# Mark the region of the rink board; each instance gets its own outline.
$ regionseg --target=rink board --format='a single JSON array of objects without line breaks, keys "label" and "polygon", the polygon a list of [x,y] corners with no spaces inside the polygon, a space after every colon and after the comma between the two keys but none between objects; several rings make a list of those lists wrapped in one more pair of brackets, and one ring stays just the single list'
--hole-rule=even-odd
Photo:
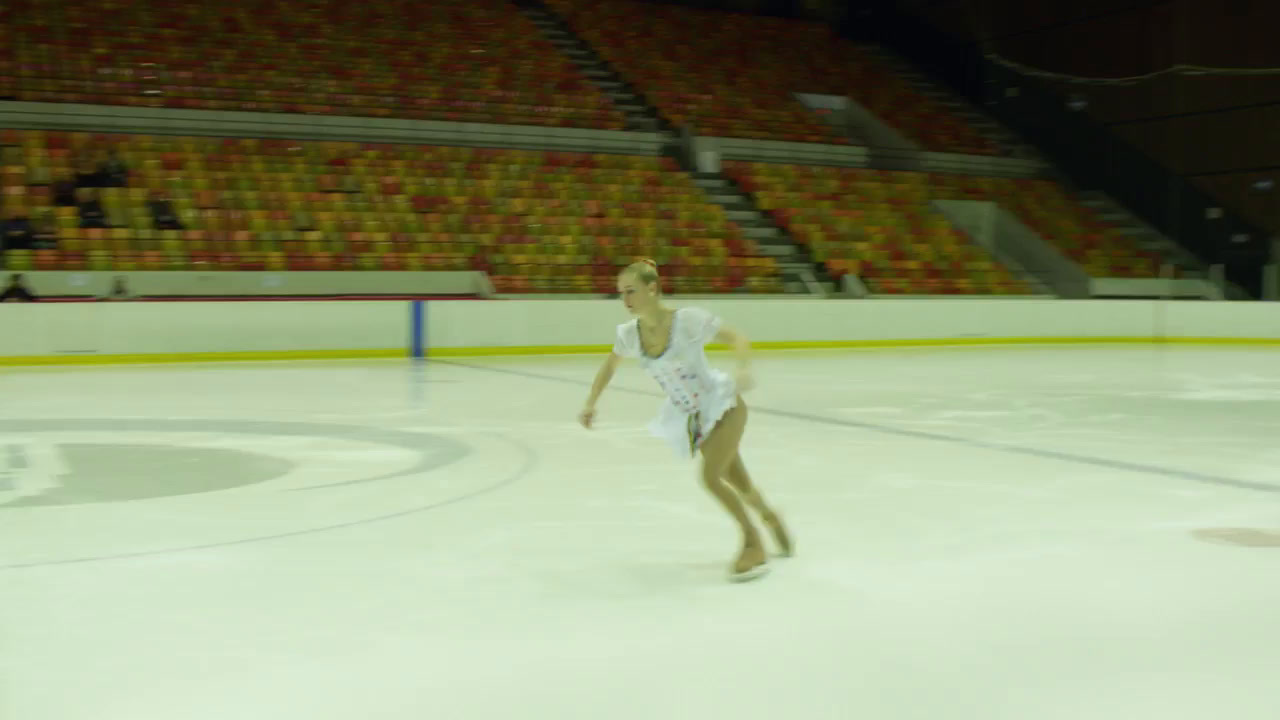
[{"label": "rink board", "polygon": [[[0,363],[9,365],[559,354],[608,352],[616,325],[628,319],[617,300],[471,301],[407,301],[188,303],[8,304],[0,308]],[[795,300],[723,299],[696,302],[747,334],[757,349],[912,347],[1015,344],[1156,343],[1280,345],[1280,304],[1176,301],[952,300]]]}]

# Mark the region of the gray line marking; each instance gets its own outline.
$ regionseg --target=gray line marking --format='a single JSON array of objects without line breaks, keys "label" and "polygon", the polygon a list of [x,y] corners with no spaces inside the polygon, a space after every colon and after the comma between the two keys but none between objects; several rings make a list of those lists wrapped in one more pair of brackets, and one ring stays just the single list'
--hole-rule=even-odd
[{"label": "gray line marking", "polygon": [[0,492],[7,492],[16,490],[15,456],[17,445],[7,445],[5,454],[7,458],[3,466],[0,466]]},{"label": "gray line marking", "polygon": [[305,536],[353,527],[373,524],[439,509],[492,493],[514,484],[532,472],[538,463],[538,456],[531,447],[503,435],[504,440],[516,446],[524,456],[523,464],[507,477],[491,485],[441,501],[383,515],[331,525],[276,534],[223,542],[112,555],[93,556],[60,560],[0,565],[0,571],[26,569],[177,554],[187,552],[231,547]]},{"label": "gray line marking", "polygon": [[[22,420],[0,419],[0,431],[25,432],[74,431],[149,432],[195,432],[237,434],[255,434],[309,438],[322,438],[327,435],[369,443],[394,446],[418,452],[420,457],[415,466],[377,476],[330,484],[336,485],[378,482],[429,471],[464,457],[470,452],[466,446],[451,438],[407,432],[394,429],[318,422],[229,420],[124,418],[94,419],[26,419]],[[430,456],[422,450],[424,446],[433,452]],[[22,459],[24,469],[27,458],[24,451]],[[304,487],[293,490],[307,490],[312,488]]]},{"label": "gray line marking", "polygon": [[27,469],[29,465],[28,459],[23,446],[15,444],[7,446],[9,458],[9,468],[12,470],[18,470]]},{"label": "gray line marking", "polygon": [[[1280,493],[1280,486],[1141,463],[1108,459],[1067,452],[984,441],[937,433],[899,428],[868,422],[827,417],[792,411],[780,410],[751,405],[751,411],[784,418],[927,441],[942,442],[969,447],[1131,472],[1164,476],[1194,482],[1268,493]],[[468,369],[564,383],[590,388],[591,382],[525,371],[474,365],[455,361],[435,360],[434,362]],[[663,397],[660,393],[621,387],[610,387],[614,391],[650,397]]]},{"label": "gray line marking", "polygon": [[5,446],[6,459],[4,466],[0,467],[0,492],[16,491],[18,473],[15,471],[27,468],[27,462],[21,446],[15,444]]}]

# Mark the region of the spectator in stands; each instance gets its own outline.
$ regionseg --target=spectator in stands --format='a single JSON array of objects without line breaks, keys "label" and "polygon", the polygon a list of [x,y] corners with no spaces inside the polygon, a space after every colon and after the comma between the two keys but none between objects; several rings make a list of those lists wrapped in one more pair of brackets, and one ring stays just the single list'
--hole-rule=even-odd
[{"label": "spectator in stands", "polygon": [[104,178],[106,187],[127,187],[129,171],[127,167],[116,151],[112,148],[99,168]]},{"label": "spectator in stands", "polygon": [[60,207],[76,207],[77,203],[76,192],[77,187],[76,182],[76,178],[71,176],[64,176],[54,182],[52,187],[53,201],[54,205]]},{"label": "spectator in stands", "polygon": [[100,164],[94,162],[94,158],[87,151],[81,151],[76,158],[76,188],[101,188],[107,186],[108,179]]},{"label": "spectator in stands", "polygon": [[12,274],[9,279],[8,284],[0,294],[0,303],[5,302],[35,302],[38,298],[24,285],[22,274]]},{"label": "spectator in stands", "polygon": [[96,187],[78,190],[80,224],[80,228],[105,228],[109,227],[104,209],[101,203],[100,192]]},{"label": "spectator in stands", "polygon": [[104,294],[96,299],[103,301],[123,301],[136,299],[138,296],[128,289],[125,276],[116,276],[113,281],[111,288]]},{"label": "spectator in stands", "polygon": [[3,221],[0,225],[0,249],[4,250],[25,249],[30,249],[34,246],[35,238],[35,231],[25,210],[19,208],[4,210]]},{"label": "spectator in stands", "polygon": [[151,194],[149,205],[154,221],[157,230],[180,230],[184,229],[173,208],[171,199],[164,191],[158,191]]},{"label": "spectator in stands", "polygon": [[58,235],[53,215],[46,211],[39,215],[34,223],[33,236],[33,248],[38,249],[57,249]]}]

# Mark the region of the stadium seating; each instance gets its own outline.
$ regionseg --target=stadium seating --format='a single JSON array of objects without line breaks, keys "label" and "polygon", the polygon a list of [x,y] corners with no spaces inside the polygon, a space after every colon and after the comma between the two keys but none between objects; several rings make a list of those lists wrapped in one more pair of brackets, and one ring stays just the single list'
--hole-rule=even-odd
[{"label": "stadium seating", "polygon": [[1029,294],[1031,290],[991,256],[958,232],[941,213],[928,207],[927,176],[903,177],[877,177],[876,172],[729,162],[725,172],[752,193],[758,207],[772,212],[779,223],[837,278],[845,274],[857,274],[874,294]]},{"label": "stadium seating", "polygon": [[[6,164],[0,174],[6,207],[24,207],[33,218],[49,217],[57,227],[58,249],[8,252],[6,260],[12,269],[407,270],[486,270],[501,292],[612,292],[617,269],[640,255],[663,263],[668,292],[782,291],[775,261],[757,255],[751,242],[669,159],[614,155],[444,147],[192,137],[72,134],[37,131],[0,131]],[[130,170],[129,187],[100,190],[110,229],[81,229],[75,207],[55,207],[50,183],[70,174],[79,151],[114,148]],[[167,193],[183,230],[157,230],[148,203],[155,193]]]},{"label": "stadium seating", "polygon": [[757,205],[768,211],[834,275],[859,274],[875,293],[939,293],[1022,294],[1030,290],[992,257],[963,236],[928,202],[932,199],[973,199],[999,202],[1056,245],[1094,277],[1152,277],[1158,272],[1159,257],[1136,247],[1125,236],[1111,232],[1068,199],[1063,189],[1049,181],[738,162],[729,162],[723,171],[752,195]]},{"label": "stadium seating", "polygon": [[1138,278],[1159,276],[1162,259],[1158,253],[1138,247],[1133,238],[1112,227],[1094,215],[1093,211],[1073,201],[1063,187],[1051,180],[995,178],[944,174],[929,175],[930,191],[936,199],[971,199],[993,201],[1018,216],[1020,220],[1057,247],[1092,276]]},{"label": "stadium seating", "polygon": [[1057,246],[1089,274],[1096,277],[1154,277],[1159,275],[1163,260],[1158,253],[1138,247],[1132,236],[1125,234],[1098,218],[1093,211],[1073,201],[1060,185],[1048,180],[999,181],[983,184],[983,178],[965,179],[971,187],[978,187],[986,198],[995,200],[1019,216],[1022,221]]},{"label": "stadium seating", "polygon": [[213,4],[199,0],[119,2],[112,0],[62,0],[56,3],[10,0],[0,12],[0,96],[28,101],[382,117],[610,129],[623,129],[625,119],[514,6],[500,0],[441,0],[428,3],[396,0],[369,3],[314,0],[295,4],[252,0]]},{"label": "stadium seating", "polygon": [[849,96],[928,150],[997,155],[996,146],[938,103],[912,89],[905,81],[851,44],[837,37],[830,28],[819,24],[622,0],[548,0],[547,4],[567,19],[568,23],[673,123],[693,122],[702,135],[823,143],[848,142],[793,96],[796,92]]}]

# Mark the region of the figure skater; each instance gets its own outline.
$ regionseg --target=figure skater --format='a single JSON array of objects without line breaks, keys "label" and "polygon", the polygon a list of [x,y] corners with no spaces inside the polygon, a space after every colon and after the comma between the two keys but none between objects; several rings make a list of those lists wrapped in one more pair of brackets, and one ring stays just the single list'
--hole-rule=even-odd
[{"label": "figure skater", "polygon": [[[759,534],[743,503],[755,510],[772,532],[783,556],[790,556],[793,546],[783,523],[755,489],[738,450],[747,420],[747,407],[740,394],[752,388],[748,340],[742,334],[723,325],[719,318],[700,308],[669,309],[662,304],[657,266],[652,260],[640,260],[619,273],[618,288],[626,308],[637,319],[617,326],[614,348],[598,372],[579,420],[589,430],[595,418],[597,399],[610,382],[621,359],[636,358],[669,396],[649,428],[654,435],[666,439],[681,457],[692,458],[700,448],[703,457],[702,482],[742,528],[743,549],[731,567],[730,579],[747,581],[767,572],[766,554]],[[712,340],[733,347],[737,361],[736,378],[710,367],[703,347]]]}]

